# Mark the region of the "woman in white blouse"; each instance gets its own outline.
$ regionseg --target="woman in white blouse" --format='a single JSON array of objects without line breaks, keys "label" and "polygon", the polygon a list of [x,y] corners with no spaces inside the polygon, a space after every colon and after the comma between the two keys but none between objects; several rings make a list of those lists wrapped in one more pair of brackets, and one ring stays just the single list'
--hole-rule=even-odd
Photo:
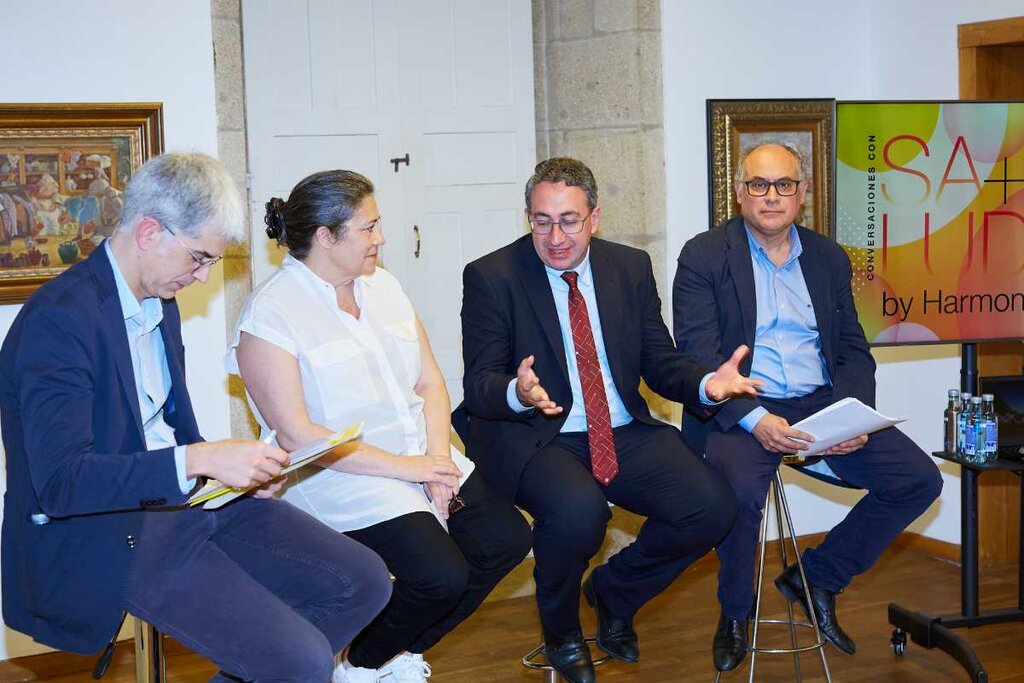
[{"label": "woman in white blouse", "polygon": [[334,676],[334,683],[424,681],[431,671],[421,655],[469,615],[506,573],[527,554],[531,541],[529,527],[516,509],[492,493],[467,459],[450,446],[450,402],[443,379],[420,321],[395,277],[377,266],[378,248],[385,243],[371,181],[353,171],[326,171],[307,177],[295,186],[286,202],[274,197],[266,206],[267,234],[289,249],[281,268],[251,294],[241,315],[228,357],[229,368],[244,379],[251,405],[264,434],[275,428],[278,445],[288,451],[357,422],[364,422],[363,439],[295,472],[282,496],[330,526],[375,550],[386,562],[395,579],[392,599],[381,615],[356,638]]}]

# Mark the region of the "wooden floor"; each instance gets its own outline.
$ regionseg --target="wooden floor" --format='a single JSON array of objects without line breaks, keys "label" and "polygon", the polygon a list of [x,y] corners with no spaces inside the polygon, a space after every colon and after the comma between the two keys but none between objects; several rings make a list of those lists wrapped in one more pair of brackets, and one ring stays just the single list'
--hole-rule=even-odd
[{"label": "wooden floor", "polygon": [[[954,564],[907,549],[890,550],[872,570],[860,578],[839,598],[841,622],[858,644],[856,656],[845,656],[829,646],[826,651],[834,682],[943,683],[968,681],[967,675],[947,654],[908,643],[906,656],[895,658],[889,644],[891,629],[887,622],[887,605],[891,600],[913,609],[926,609],[936,614],[958,611],[959,590],[958,569]],[[714,596],[717,564],[713,558],[705,558],[640,613],[636,621],[642,652],[640,664],[609,663],[598,670],[600,681],[670,682],[713,681],[710,647],[719,609]],[[542,682],[543,674],[522,670],[518,659],[538,642],[538,627],[532,598],[516,598],[487,604],[427,655],[434,671],[431,683]],[[1024,682],[1024,623],[984,627],[966,632],[990,675],[990,682]],[[982,607],[1013,606],[1016,600],[1016,566],[983,572]],[[215,669],[194,654],[181,654],[168,658],[168,683],[197,683],[208,680]],[[762,656],[757,666],[759,681],[795,681],[792,656]],[[823,680],[817,654],[801,655],[804,680]],[[105,679],[110,683],[131,683],[135,678],[130,664],[112,668]],[[785,606],[772,587],[767,593],[769,616],[784,614]],[[40,679],[57,683],[85,683],[92,679],[86,673]],[[747,681],[747,664],[723,677],[722,681]],[[788,631],[776,626],[769,635],[782,646],[788,639]],[[584,607],[584,628],[593,630],[592,614]]]}]

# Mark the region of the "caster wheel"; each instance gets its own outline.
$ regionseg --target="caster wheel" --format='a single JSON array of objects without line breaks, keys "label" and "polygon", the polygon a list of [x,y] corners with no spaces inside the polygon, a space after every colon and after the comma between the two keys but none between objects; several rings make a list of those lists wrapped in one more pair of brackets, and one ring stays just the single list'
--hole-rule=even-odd
[{"label": "caster wheel", "polygon": [[890,642],[895,656],[899,657],[903,656],[906,650],[907,638],[907,632],[899,627],[893,630]]}]

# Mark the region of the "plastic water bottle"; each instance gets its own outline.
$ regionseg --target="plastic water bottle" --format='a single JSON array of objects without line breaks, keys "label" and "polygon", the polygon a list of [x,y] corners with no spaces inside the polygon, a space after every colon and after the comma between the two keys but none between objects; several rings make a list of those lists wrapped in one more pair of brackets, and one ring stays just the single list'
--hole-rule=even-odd
[{"label": "plastic water bottle", "polygon": [[958,447],[957,454],[965,458],[965,435],[967,417],[970,411],[970,400],[972,396],[969,392],[962,392],[960,399],[960,412],[958,416],[958,432],[957,439]]},{"label": "plastic water bottle", "polygon": [[984,441],[984,462],[992,462],[997,458],[998,452],[998,418],[994,409],[994,394],[983,394],[982,421],[984,425],[985,436]]},{"label": "plastic water bottle", "polygon": [[984,448],[984,427],[981,415],[982,397],[972,396],[970,402],[970,406],[965,423],[963,457],[966,462],[977,463],[983,458]]},{"label": "plastic water bottle", "polygon": [[946,453],[956,454],[959,450],[959,428],[960,404],[959,391],[955,389],[948,390],[948,405],[943,414],[944,432],[944,449]]}]

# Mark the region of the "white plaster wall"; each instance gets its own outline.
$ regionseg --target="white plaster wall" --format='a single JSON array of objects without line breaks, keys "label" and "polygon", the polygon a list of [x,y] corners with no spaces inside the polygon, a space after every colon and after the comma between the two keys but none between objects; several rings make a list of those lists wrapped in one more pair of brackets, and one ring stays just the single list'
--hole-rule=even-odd
[{"label": "white plaster wall", "polygon": [[[7,102],[109,102],[151,101],[164,103],[165,145],[166,150],[194,150],[217,155],[217,142],[210,0],[182,0],[172,3],[109,0],[100,4],[68,0],[49,0],[42,15],[36,3],[6,2],[1,12],[6,57],[0,61],[0,100]],[[226,438],[230,433],[226,376],[221,360],[226,347],[222,271],[218,265],[207,285],[195,285],[178,297],[183,312],[188,382],[202,431],[207,438]],[[26,637],[6,629],[0,638],[0,660],[45,651]],[[21,306],[0,306],[0,337],[4,336]],[[6,488],[5,474],[0,471],[0,491]]]},{"label": "white plaster wall", "polygon": [[[665,144],[668,229],[666,271],[674,277],[676,256],[687,240],[708,227],[707,192],[706,99],[781,98],[835,98],[840,100],[951,99],[958,98],[957,24],[1021,15],[1020,0],[918,0],[809,3],[785,0],[757,9],[742,0],[723,0],[713,3],[662,0],[663,79],[665,98]],[[941,448],[939,417],[944,406],[946,389],[959,385],[959,346],[943,346],[876,349],[879,411],[909,418],[902,428],[927,452]],[[787,493],[800,534],[827,530],[842,518],[857,494],[810,482],[804,476],[789,474]],[[941,499],[910,529],[940,540],[959,543],[959,478],[953,466],[942,466],[945,485]]]}]

